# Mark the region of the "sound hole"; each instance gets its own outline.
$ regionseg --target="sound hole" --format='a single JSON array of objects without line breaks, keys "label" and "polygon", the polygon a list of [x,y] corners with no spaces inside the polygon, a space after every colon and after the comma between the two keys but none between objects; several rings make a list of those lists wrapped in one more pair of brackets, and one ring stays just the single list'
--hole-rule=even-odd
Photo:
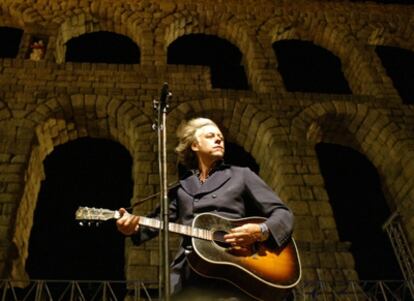
[{"label": "sound hole", "polygon": [[216,244],[221,247],[225,248],[229,248],[230,246],[230,244],[225,242],[224,235],[225,235],[228,233],[222,230],[218,230],[213,232],[213,239]]}]

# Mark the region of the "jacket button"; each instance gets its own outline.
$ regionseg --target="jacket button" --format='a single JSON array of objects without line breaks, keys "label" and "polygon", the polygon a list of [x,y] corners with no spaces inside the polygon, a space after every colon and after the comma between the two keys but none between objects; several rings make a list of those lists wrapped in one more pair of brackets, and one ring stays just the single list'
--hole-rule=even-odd
[{"label": "jacket button", "polygon": [[194,198],[193,200],[194,202],[198,202],[200,200],[198,198]]},{"label": "jacket button", "polygon": [[218,195],[214,194],[213,193],[212,198],[216,198],[217,196]]}]

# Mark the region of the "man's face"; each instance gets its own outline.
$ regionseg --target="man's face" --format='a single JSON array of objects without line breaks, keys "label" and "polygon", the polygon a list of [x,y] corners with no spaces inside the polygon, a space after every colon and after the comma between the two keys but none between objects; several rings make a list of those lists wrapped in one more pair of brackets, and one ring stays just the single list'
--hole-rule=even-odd
[{"label": "man's face", "polygon": [[224,148],[224,140],[223,135],[217,127],[213,125],[207,125],[197,130],[196,135],[197,141],[193,142],[192,147],[192,151],[196,152],[197,156],[209,157],[212,159],[219,159],[223,158],[225,149]]}]

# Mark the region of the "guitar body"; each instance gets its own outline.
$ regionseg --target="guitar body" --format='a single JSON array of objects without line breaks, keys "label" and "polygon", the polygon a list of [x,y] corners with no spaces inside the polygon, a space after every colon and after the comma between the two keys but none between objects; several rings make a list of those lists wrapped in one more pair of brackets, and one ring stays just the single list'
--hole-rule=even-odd
[{"label": "guitar body", "polygon": [[221,279],[230,282],[242,290],[249,295],[259,300],[282,300],[286,295],[299,281],[301,277],[301,270],[299,258],[296,246],[293,239],[281,249],[274,249],[265,243],[258,243],[248,249],[233,248],[228,244],[223,242],[223,235],[229,233],[230,229],[248,223],[262,223],[265,219],[260,217],[256,217],[239,219],[227,219],[215,214],[205,213],[196,216],[193,222],[193,228],[209,229],[213,234],[214,239],[211,241],[192,237],[192,242],[194,251],[187,255],[187,259],[191,268],[200,275],[207,277]]},{"label": "guitar body", "polygon": [[[184,225],[169,223],[168,230],[172,232],[192,237],[194,251],[187,254],[187,260],[191,268],[200,275],[212,278],[222,279],[233,284],[252,297],[264,301],[273,301],[282,300],[291,289],[300,282],[301,275],[301,268],[297,249],[293,238],[281,248],[277,249],[272,247],[270,243],[257,243],[248,248],[236,248],[224,242],[223,236],[228,233],[231,229],[247,223],[262,223],[266,219],[259,217],[254,217],[239,219],[227,219],[213,213],[203,213],[194,218],[192,227]],[[101,221],[121,218],[120,212],[99,208],[79,207],[74,216],[81,224],[85,221]],[[159,220],[140,216],[139,225],[157,229],[163,227]]]}]

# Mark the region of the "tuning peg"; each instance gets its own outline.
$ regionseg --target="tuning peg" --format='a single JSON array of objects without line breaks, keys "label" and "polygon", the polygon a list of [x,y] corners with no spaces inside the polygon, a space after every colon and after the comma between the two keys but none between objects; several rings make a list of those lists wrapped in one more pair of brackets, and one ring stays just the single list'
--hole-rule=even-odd
[{"label": "tuning peg", "polygon": [[90,222],[87,223],[88,227],[89,227],[93,224]]},{"label": "tuning peg", "polygon": [[100,225],[99,221],[98,223],[97,221],[95,224],[96,227],[99,227]]},{"label": "tuning peg", "polygon": [[85,224],[81,221],[77,224],[79,224],[79,226],[83,227],[84,225]]}]

